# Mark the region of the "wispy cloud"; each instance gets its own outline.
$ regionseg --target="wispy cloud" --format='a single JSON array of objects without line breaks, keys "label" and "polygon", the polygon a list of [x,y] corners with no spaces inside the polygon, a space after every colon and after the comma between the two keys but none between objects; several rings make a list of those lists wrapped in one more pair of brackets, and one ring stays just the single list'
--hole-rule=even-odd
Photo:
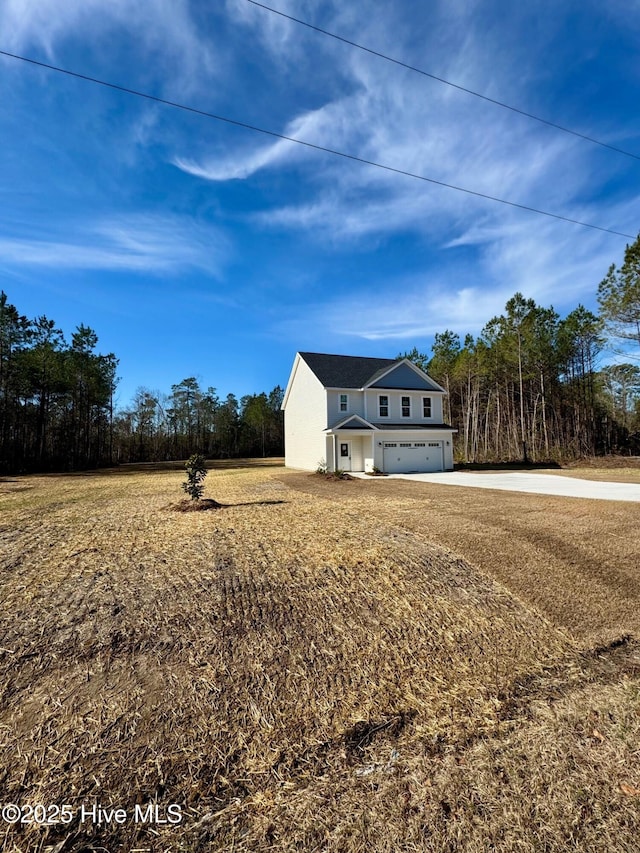
[{"label": "wispy cloud", "polygon": [[[291,309],[278,327],[290,335],[303,328],[305,315],[314,317],[313,334],[317,337],[336,337],[343,340],[390,341],[412,345],[448,328],[463,337],[468,333],[478,336],[491,317],[504,312],[506,301],[519,291],[544,307],[553,306],[562,316],[581,302],[594,310],[597,288],[618,248],[616,239],[594,232],[578,241],[570,225],[560,229],[551,222],[532,229],[516,218],[499,228],[495,224],[471,229],[439,252],[438,261],[422,275],[398,275],[386,278],[383,287],[372,282],[368,289],[345,289],[310,308]],[[454,249],[461,246],[469,248],[469,257],[461,262]]]},{"label": "wispy cloud", "polygon": [[274,325],[282,334],[303,336],[303,345],[316,345],[305,341],[311,334],[313,341],[330,339],[341,341],[341,348],[350,340],[405,342],[409,347],[448,328],[463,337],[468,332],[477,334],[488,320],[503,309],[506,301],[513,293],[506,290],[491,291],[463,280],[445,283],[441,280],[424,283],[400,278],[388,283],[388,290],[394,289],[393,297],[386,291],[368,299],[361,293],[305,308],[305,314],[314,317],[313,329],[307,329],[300,311],[291,311]]},{"label": "wispy cloud", "polygon": [[[357,324],[345,321],[346,314],[342,313],[343,305],[332,312],[336,331],[343,335],[368,340],[387,340],[408,341],[427,338],[447,329],[457,332],[462,338],[467,332],[478,333],[482,325],[502,309],[510,294],[484,290],[476,286],[427,286],[407,293],[393,301],[386,299],[369,308],[361,309]],[[337,318],[342,315],[342,322]]]},{"label": "wispy cloud", "polygon": [[110,44],[119,36],[135,37],[137,56],[155,57],[154,63],[147,63],[148,73],[171,65],[172,74],[165,77],[166,91],[187,91],[191,89],[190,80],[201,80],[216,68],[215,58],[205,39],[200,34],[191,13],[188,0],[147,0],[143,3],[132,3],[127,0],[63,0],[5,0],[0,7],[0,30],[5,49],[20,52],[35,47],[42,49],[50,59],[56,59],[64,47],[72,43],[81,33],[84,45],[97,47],[93,58],[98,61],[109,52],[104,50],[106,39]]},{"label": "wispy cloud", "polygon": [[[244,153],[225,154],[208,158],[202,162],[187,158],[177,157],[173,160],[174,165],[186,173],[212,181],[224,181],[236,179],[246,179],[261,169],[276,164],[286,158],[296,157],[298,146],[286,140],[278,139],[276,142],[253,149]],[[295,138],[302,134],[312,135],[313,126],[317,119],[316,112],[295,119],[286,129],[283,134]]]},{"label": "wispy cloud", "polygon": [[[206,157],[201,160],[178,156],[172,161],[178,168],[190,174],[212,181],[223,181],[248,178],[260,170],[268,167],[281,166],[288,168],[302,161],[307,161],[320,153],[309,147],[284,139],[264,144],[265,135],[255,135],[256,144],[247,146],[242,150],[230,153],[226,150]],[[301,114],[289,121],[282,131],[272,126],[264,129],[317,146],[340,145],[345,134],[341,131],[348,108],[341,100]],[[350,130],[349,136],[353,139],[354,131]]]},{"label": "wispy cloud", "polygon": [[[258,139],[253,146],[223,157],[175,158],[177,166],[209,181],[249,180],[259,171],[273,170],[279,179],[298,177],[296,193],[246,214],[252,223],[337,249],[357,241],[359,251],[375,250],[379,241],[410,234],[437,248],[422,276],[400,271],[381,283],[374,299],[363,284],[336,283],[326,291],[331,297],[311,307],[289,308],[276,326],[289,336],[299,337],[309,315],[313,316],[315,338],[333,337],[414,342],[447,328],[477,335],[491,317],[503,311],[506,302],[518,289],[541,304],[569,311],[580,301],[593,305],[597,286],[621,240],[426,182],[280,142],[263,145]],[[344,85],[314,113],[298,111],[285,127],[285,133],[366,159],[498,198],[626,232],[635,220],[634,203],[601,202],[600,191],[621,172],[620,161],[599,159],[601,152],[584,142],[344,46],[315,36],[315,56],[339,66]],[[536,84],[545,73],[533,53],[524,63],[513,42],[505,42],[501,27],[484,20],[479,4],[459,3],[434,4],[427,19],[416,22],[416,31],[395,19],[392,27],[378,7],[375,16],[359,6],[356,20],[367,23],[357,40],[500,100],[527,108]],[[294,31],[301,43],[310,36],[280,19],[259,36],[274,55],[288,54]],[[353,12],[342,3],[322,24],[346,35],[353,31]],[[254,11],[245,13],[246,24],[256,27],[270,15]],[[540,23],[537,44],[553,43],[554,32]],[[515,31],[525,34],[530,23],[525,15],[513,22]],[[602,136],[587,125],[580,130]],[[553,120],[553,109],[546,107],[546,116]]]},{"label": "wispy cloud", "polygon": [[142,273],[164,274],[196,269],[211,275],[218,275],[228,253],[228,246],[225,236],[210,226],[204,226],[189,220],[175,218],[139,215],[103,220],[91,226],[73,228],[73,238],[51,233],[38,237],[13,236],[0,239],[0,265],[12,268],[41,267],[56,269],[73,269],[127,271]]},{"label": "wispy cloud", "polygon": [[[377,59],[316,36],[323,56],[343,58],[342,74],[350,81],[351,92],[335,98],[314,111],[298,113],[283,129],[285,134],[454,186],[577,219],[577,203],[586,189],[593,194],[608,176],[589,167],[593,151],[574,137],[567,136]],[[499,203],[329,155],[281,141],[264,145],[257,137],[255,144],[232,154],[217,152],[209,156],[177,156],[173,162],[182,170],[211,181],[246,180],[259,171],[277,167],[281,175],[294,168],[306,187],[306,200],[267,207],[253,217],[262,226],[305,231],[322,240],[342,241],[364,236],[409,231],[454,237],[481,221],[489,224],[511,220],[511,211]],[[468,27],[457,51],[451,49],[462,23],[457,19],[472,13],[460,3],[452,21],[449,12],[436,18],[427,64],[437,72],[464,83],[470,79],[476,89],[517,102],[526,96],[516,90],[512,77],[501,76],[502,90],[496,91],[495,72],[508,68],[511,57],[508,46],[493,43],[495,37]],[[398,28],[394,29],[395,46],[386,46],[385,21],[378,18],[361,39],[387,50],[412,60],[410,32],[404,34],[408,45],[397,44]],[[272,36],[263,34],[274,52],[295,25],[279,22]],[[247,20],[267,19],[274,16],[254,11],[245,13]],[[519,69],[520,85],[533,72],[527,67]],[[593,218],[598,224],[603,211],[596,211]],[[249,4],[235,0],[241,9]]]},{"label": "wispy cloud", "polygon": [[[308,52],[306,38],[309,32],[285,17],[260,8],[244,0],[226,0],[225,6],[231,18],[250,32],[252,37],[268,51],[277,65],[283,67],[292,63],[299,64]],[[280,0],[276,3],[267,3],[285,14],[305,20],[313,20],[318,6],[313,0]],[[325,14],[330,14],[333,5],[330,1],[324,10]]]}]

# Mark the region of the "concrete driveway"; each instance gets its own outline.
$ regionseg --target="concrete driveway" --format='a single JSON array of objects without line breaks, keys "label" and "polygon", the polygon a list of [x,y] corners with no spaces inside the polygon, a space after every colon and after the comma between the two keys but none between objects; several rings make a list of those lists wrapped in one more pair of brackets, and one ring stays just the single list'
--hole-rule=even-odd
[{"label": "concrete driveway", "polygon": [[[445,485],[524,492],[540,494],[593,499],[640,502],[640,484],[617,483],[593,481],[555,475],[523,472],[479,473],[462,471],[422,474],[390,474],[386,479],[403,479]],[[357,476],[372,480],[379,479],[362,474]]]}]

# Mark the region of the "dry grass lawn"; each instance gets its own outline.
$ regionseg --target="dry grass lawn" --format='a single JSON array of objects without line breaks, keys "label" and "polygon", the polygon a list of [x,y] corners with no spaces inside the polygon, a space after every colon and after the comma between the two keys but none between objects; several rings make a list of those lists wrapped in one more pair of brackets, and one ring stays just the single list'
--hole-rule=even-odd
[{"label": "dry grass lawn", "polygon": [[628,483],[640,484],[640,457],[608,456],[581,459],[567,464],[561,468],[555,469],[536,469],[536,473],[546,473],[597,481]]},{"label": "dry grass lawn", "polygon": [[547,474],[598,481],[640,484],[640,457],[607,456],[585,458],[566,463],[561,467],[542,468],[498,463],[494,465],[466,466],[475,473],[493,473],[497,471],[523,471],[538,474]]},{"label": "dry grass lawn", "polygon": [[596,481],[628,483],[640,484],[640,468],[631,468],[627,469],[619,468],[605,468],[597,469],[585,467],[576,467],[558,470],[546,469],[539,472]]},{"label": "dry grass lawn", "polygon": [[[635,851],[640,835],[640,536],[635,505],[436,486],[400,481],[332,481],[267,466],[214,470],[206,481],[206,495],[227,505],[207,512],[177,513],[170,506],[181,499],[179,470],[0,480],[0,803],[72,805],[73,821],[45,826],[0,824],[0,848],[13,853],[79,853],[83,851],[329,851],[339,853],[374,851]],[[181,825],[135,823],[134,806],[180,804]],[[122,825],[79,823],[80,805],[126,808]]]},{"label": "dry grass lawn", "polygon": [[637,504],[550,496],[419,483],[378,478],[333,483],[303,474],[291,474],[287,482],[306,492],[340,501],[346,506],[358,506],[367,517],[375,516],[378,524],[392,523],[422,542],[434,542],[453,551],[507,587],[550,619],[555,626],[568,630],[584,647],[605,644],[628,632],[640,637],[640,516]]}]

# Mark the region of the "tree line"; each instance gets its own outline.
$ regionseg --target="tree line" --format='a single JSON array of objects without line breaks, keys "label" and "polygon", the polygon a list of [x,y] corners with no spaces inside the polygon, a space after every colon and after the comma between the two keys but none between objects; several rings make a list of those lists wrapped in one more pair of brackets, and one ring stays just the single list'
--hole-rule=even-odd
[{"label": "tree line", "polygon": [[[640,454],[640,366],[631,362],[640,355],[640,237],[626,249],[622,266],[612,265],[598,289],[598,315],[580,305],[562,319],[552,307],[543,307],[517,292],[506,304],[504,313],[489,320],[478,337],[446,331],[436,334],[430,357],[415,349],[407,354],[446,389],[445,419],[457,429],[456,456],[466,461],[567,458],[603,453]],[[211,458],[283,455],[282,387],[237,399],[233,393],[221,400],[214,387],[202,388],[194,377],[185,378],[167,393],[139,388],[128,407],[114,409],[118,360],[113,353],[97,353],[98,336],[89,326],[79,325],[68,342],[55,322],[43,316],[28,320],[0,292],[0,472],[71,470],[123,463],[183,459],[197,452]],[[607,343],[623,347],[616,362],[602,367],[600,358]]]},{"label": "tree line", "polygon": [[[613,264],[598,289],[598,315],[580,305],[562,319],[552,307],[543,307],[517,292],[506,304],[504,313],[491,319],[476,339],[469,333],[462,342],[458,334],[448,331],[436,334],[430,358],[415,349],[406,354],[446,389],[445,419],[458,430],[456,449],[458,458],[470,462],[521,459],[536,461],[610,453],[640,454],[640,367],[629,360],[640,357],[640,237],[625,252],[624,263],[618,268]],[[600,367],[600,355],[607,344],[618,350],[620,361]]]},{"label": "tree line", "polygon": [[280,409],[284,394],[283,388],[277,386],[270,392],[243,396],[240,400],[232,393],[220,400],[215,388],[201,389],[195,377],[190,377],[172,386],[170,395],[140,387],[129,406],[116,414],[114,430],[116,435],[116,461],[120,463],[183,459],[197,453],[211,458],[255,457],[280,456],[284,454],[284,427],[283,414]]},{"label": "tree line", "polygon": [[89,326],[79,325],[68,343],[54,321],[42,316],[30,321],[10,304],[5,293],[0,292],[0,472],[88,468],[102,464],[110,458],[113,448],[113,397],[116,385],[117,358],[111,353],[104,355],[96,353],[97,336]]},{"label": "tree line", "polygon": [[284,451],[283,418],[280,409],[283,396],[282,388],[237,399],[232,393],[221,401],[214,388],[201,389],[193,376],[171,387],[169,395],[140,388],[129,406],[120,410],[114,407],[118,360],[113,353],[97,353],[98,336],[89,326],[79,325],[68,342],[54,321],[42,316],[30,320],[9,303],[6,293],[0,292],[0,473],[85,469],[128,462],[182,459],[199,452],[211,458],[282,455]]}]

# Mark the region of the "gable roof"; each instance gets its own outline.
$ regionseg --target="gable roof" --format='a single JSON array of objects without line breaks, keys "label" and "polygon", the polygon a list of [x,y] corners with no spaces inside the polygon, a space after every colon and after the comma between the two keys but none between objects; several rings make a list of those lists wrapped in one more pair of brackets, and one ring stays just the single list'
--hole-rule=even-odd
[{"label": "gable roof", "polygon": [[352,415],[340,420],[328,428],[330,430],[346,430],[350,429],[363,430],[372,430],[377,429],[372,424],[360,416],[358,415]]},{"label": "gable roof", "polygon": [[444,393],[444,389],[416,365],[405,358],[395,359],[349,356],[304,352],[297,353],[305,362],[325,388],[347,389],[382,388],[436,391]]},{"label": "gable roof", "polygon": [[416,365],[406,359],[401,359],[385,371],[380,371],[368,382],[366,387],[380,389],[417,390],[430,392],[435,391],[444,391],[444,389]]},{"label": "gable roof", "polygon": [[323,385],[327,388],[349,388],[362,389],[376,373],[383,373],[399,361],[395,359],[349,356],[304,352],[298,353]]}]

